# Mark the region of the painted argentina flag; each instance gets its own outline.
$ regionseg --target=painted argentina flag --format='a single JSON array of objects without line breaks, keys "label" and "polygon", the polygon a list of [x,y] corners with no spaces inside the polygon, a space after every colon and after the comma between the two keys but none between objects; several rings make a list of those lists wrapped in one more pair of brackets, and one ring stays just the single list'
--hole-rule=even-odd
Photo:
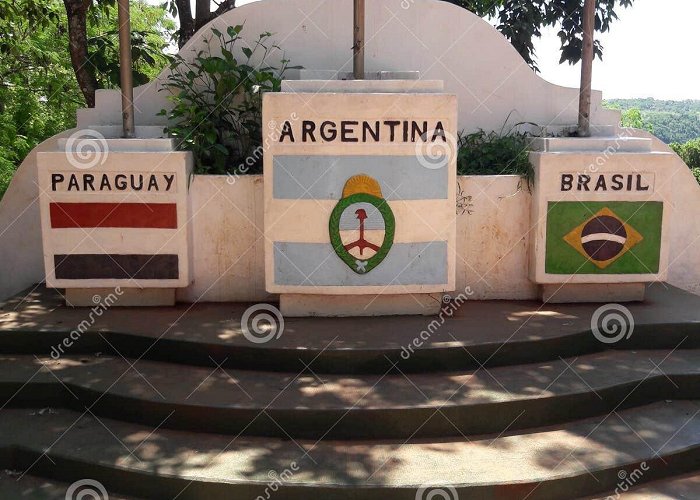
[{"label": "painted argentina flag", "polygon": [[[265,156],[266,211],[265,216],[267,290],[273,293],[322,293],[355,294],[382,293],[428,293],[450,291],[454,288],[455,191],[456,176],[454,130],[456,123],[450,96],[442,94],[412,95],[409,107],[406,94],[345,94],[339,107],[337,98],[331,102],[322,94],[287,94],[283,93],[265,95],[264,122],[277,124],[278,132]],[[302,98],[312,103],[313,114],[306,116],[294,114]]]}]

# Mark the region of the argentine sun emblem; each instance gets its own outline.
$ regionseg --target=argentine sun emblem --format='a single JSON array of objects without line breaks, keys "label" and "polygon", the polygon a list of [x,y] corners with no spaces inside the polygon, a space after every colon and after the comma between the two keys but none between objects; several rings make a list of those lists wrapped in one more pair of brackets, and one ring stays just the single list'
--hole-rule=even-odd
[{"label": "argentine sun emblem", "polygon": [[348,179],[345,184],[341,198],[331,214],[329,224],[330,241],[337,255],[355,272],[359,274],[368,273],[383,261],[393,245],[395,229],[395,221],[393,213],[387,202],[383,197],[379,183],[375,179],[364,174],[359,174]]}]

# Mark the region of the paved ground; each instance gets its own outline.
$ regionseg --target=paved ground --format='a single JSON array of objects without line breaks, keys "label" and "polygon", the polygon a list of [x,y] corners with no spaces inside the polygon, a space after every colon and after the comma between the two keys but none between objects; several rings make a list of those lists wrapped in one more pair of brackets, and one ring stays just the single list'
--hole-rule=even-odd
[{"label": "paved ground", "polygon": [[[0,318],[0,466],[10,470],[0,477],[0,498],[60,498],[74,481],[92,477],[127,498],[253,499],[263,495],[272,477],[293,465],[298,466],[276,497],[297,500],[414,500],[424,484],[453,485],[461,499],[563,499],[609,490],[644,462],[652,467],[642,481],[665,480],[639,486],[629,498],[700,498],[698,475],[676,476],[700,467],[700,297],[654,284],[645,303],[628,305],[634,327],[631,337],[612,346],[598,341],[591,333],[591,318],[600,305],[545,305],[533,302],[468,302],[444,319],[418,317],[322,319],[287,319],[282,337],[268,344],[253,344],[244,337],[240,322],[247,304],[178,305],[174,308],[114,308],[93,317],[89,308],[65,308],[58,294],[41,288],[2,305]],[[87,319],[88,327],[66,352],[51,358],[51,350]],[[403,359],[404,348],[425,330],[431,330],[420,349]]]},{"label": "paved ground", "polygon": [[[74,483],[67,483],[26,475],[22,476],[22,471],[5,470],[0,472],[0,497],[4,500],[77,500],[81,498],[85,500],[108,500],[104,497],[94,496],[87,493],[91,491],[102,493],[93,484],[89,483],[75,484],[73,490],[76,494],[66,497]],[[108,492],[107,495],[110,500],[140,500],[130,495],[129,497]],[[83,497],[78,496],[82,491]]]},{"label": "paved ground", "polygon": [[[443,326],[425,341],[426,346],[471,345],[503,342],[507,340],[540,340],[590,330],[591,316],[599,306],[590,304],[546,305],[532,301],[468,301],[461,306],[452,317],[445,317]],[[219,344],[250,345],[242,334],[240,323],[246,304],[205,303],[201,304],[182,304],[167,308],[112,308],[96,319],[92,330],[127,332],[144,336]],[[284,335],[265,346],[314,349],[333,348],[367,349],[404,346],[414,336],[427,328],[432,318],[410,316],[405,317],[357,318],[289,318],[285,320]],[[89,308],[68,308],[64,306],[60,294],[38,287],[34,292],[22,295],[3,305],[0,311],[0,329],[15,329],[53,331],[70,331],[86,318]],[[700,297],[663,284],[650,286],[645,303],[627,305],[637,325],[653,325],[669,323],[700,323]]]},{"label": "paved ground", "polygon": [[[437,440],[361,442],[286,440],[187,433],[145,427],[63,410],[49,411],[5,410],[0,416],[0,425],[5,431],[0,438],[0,448],[20,445],[38,457],[49,447],[48,456],[55,460],[64,459],[146,473],[150,476],[172,475],[188,480],[234,483],[240,481],[268,481],[270,471],[280,471],[294,462],[299,469],[288,482],[295,484],[345,485],[415,485],[427,483],[478,486],[489,486],[517,482],[531,483],[574,475],[595,475],[599,469],[622,468],[658,453],[667,456],[699,446],[700,418],[690,418],[700,412],[700,401],[686,401],[656,404],[620,412],[604,419],[598,417],[522,434]],[[461,463],[468,463],[470,467],[454,467]]]}]

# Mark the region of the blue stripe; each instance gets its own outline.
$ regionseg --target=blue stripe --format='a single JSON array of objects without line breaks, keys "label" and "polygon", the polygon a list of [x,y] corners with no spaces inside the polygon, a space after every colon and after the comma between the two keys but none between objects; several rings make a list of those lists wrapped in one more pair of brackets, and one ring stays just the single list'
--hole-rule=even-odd
[{"label": "blue stripe", "polygon": [[447,157],[437,161],[430,160],[430,164],[443,165],[438,168],[428,168],[422,165],[417,156],[297,156],[279,155],[274,157],[273,176],[273,197],[277,199],[318,199],[339,200],[342,196],[343,187],[348,178],[363,173],[372,177],[379,182],[384,198],[388,200],[404,200],[447,199],[448,183],[448,174]]},{"label": "blue stripe", "polygon": [[447,283],[447,272],[448,262],[447,241],[435,241],[433,242],[395,243],[384,261],[367,274],[361,275],[354,272],[337,256],[330,244],[316,243],[274,242],[274,250],[275,284],[293,286],[372,286],[395,285],[438,285]]}]

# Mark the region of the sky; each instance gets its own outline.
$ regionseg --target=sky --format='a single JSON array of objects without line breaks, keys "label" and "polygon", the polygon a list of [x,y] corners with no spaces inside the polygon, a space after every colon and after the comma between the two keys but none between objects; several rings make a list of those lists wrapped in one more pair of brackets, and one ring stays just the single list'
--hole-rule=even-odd
[{"label": "sky", "polygon": [[[604,47],[603,61],[596,60],[593,75],[593,88],[603,91],[604,99],[647,97],[673,100],[700,99],[700,66],[697,62],[698,22],[700,18],[700,0],[635,0],[632,8],[618,10],[620,19],[612,24],[611,32],[597,36]],[[550,82],[569,87],[578,87],[580,80],[580,66],[560,65],[559,40],[554,29],[547,29],[535,44],[541,76]],[[256,0],[238,0],[239,6]],[[146,0],[150,3],[160,4],[163,0]]]},{"label": "sky", "polygon": [[[675,100],[700,99],[700,66],[698,62],[698,22],[700,18],[700,0],[635,0],[632,7],[618,12],[620,19],[611,26],[611,32],[597,36],[604,47],[603,61],[595,60],[592,87],[603,91],[604,98],[621,98],[650,97]],[[580,82],[580,66],[559,65],[559,42],[555,29],[549,29],[536,44],[539,66],[544,78],[554,83],[575,88]]]}]

